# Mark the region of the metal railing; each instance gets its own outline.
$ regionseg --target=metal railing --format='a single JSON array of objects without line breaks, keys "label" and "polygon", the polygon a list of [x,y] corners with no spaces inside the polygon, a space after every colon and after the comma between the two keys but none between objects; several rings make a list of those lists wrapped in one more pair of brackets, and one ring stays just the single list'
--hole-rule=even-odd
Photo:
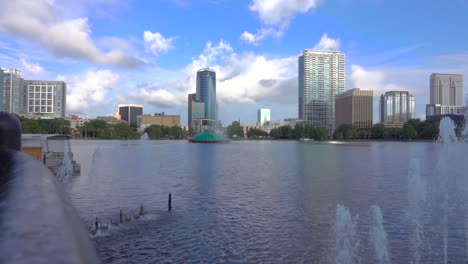
[{"label": "metal railing", "polygon": [[94,245],[84,224],[61,185],[53,174],[41,162],[26,154],[21,152],[21,127],[19,121],[14,115],[4,112],[0,112],[0,259],[0,263],[100,263]]}]

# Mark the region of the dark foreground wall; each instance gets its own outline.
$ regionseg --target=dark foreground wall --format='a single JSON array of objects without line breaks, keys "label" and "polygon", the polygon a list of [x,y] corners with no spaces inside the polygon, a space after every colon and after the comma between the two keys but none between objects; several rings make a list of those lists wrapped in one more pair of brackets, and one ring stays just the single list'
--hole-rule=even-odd
[{"label": "dark foreground wall", "polygon": [[95,248],[80,217],[65,193],[62,186],[48,168],[39,161],[15,149],[19,145],[15,144],[0,146],[0,263],[99,263]]}]

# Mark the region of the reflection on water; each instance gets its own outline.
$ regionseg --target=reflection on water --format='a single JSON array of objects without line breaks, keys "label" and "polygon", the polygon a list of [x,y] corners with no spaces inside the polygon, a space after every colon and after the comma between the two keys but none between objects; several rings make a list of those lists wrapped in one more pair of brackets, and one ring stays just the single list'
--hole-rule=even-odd
[{"label": "reflection on water", "polygon": [[[116,216],[121,209],[127,212],[134,211],[142,204],[152,217],[95,238],[97,250],[105,263],[152,263],[160,261],[173,262],[293,262],[318,263],[335,262],[329,257],[335,246],[335,228],[337,203],[344,206],[356,220],[356,240],[362,243],[355,249],[362,263],[374,263],[376,253],[370,243],[376,243],[370,234],[372,227],[369,212],[372,205],[378,205],[382,217],[381,228],[385,228],[391,263],[410,263],[413,259],[411,241],[412,225],[408,219],[408,186],[410,160],[419,160],[419,173],[424,179],[434,177],[440,146],[432,143],[360,143],[342,144],[304,143],[288,141],[278,142],[232,142],[228,144],[191,144],[181,141],[71,141],[75,157],[82,165],[82,175],[73,179],[71,193],[73,201],[86,222],[91,225],[97,215],[104,219]],[[448,259],[455,264],[465,260],[464,218],[462,214],[452,213],[449,226]],[[424,216],[427,245],[421,248],[422,263],[443,262],[441,232],[431,217]],[[451,172],[461,178],[466,165],[451,166]],[[167,212],[167,195],[172,192],[173,212]]]}]

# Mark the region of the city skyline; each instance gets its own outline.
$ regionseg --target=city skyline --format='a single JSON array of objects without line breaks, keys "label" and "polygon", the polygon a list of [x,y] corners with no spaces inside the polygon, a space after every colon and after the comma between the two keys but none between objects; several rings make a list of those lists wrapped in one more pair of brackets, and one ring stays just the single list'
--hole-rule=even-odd
[{"label": "city skyline", "polygon": [[[261,107],[271,108],[275,120],[297,117],[297,57],[303,49],[337,49],[346,55],[346,91],[355,88],[374,90],[374,120],[378,120],[378,95],[391,90],[407,90],[416,97],[416,118],[425,118],[425,105],[429,103],[429,76],[433,73],[450,73],[468,75],[468,52],[463,44],[468,40],[468,34],[456,31],[454,25],[468,24],[466,1],[456,1],[449,5],[441,1],[422,2],[384,1],[365,1],[357,3],[346,1],[235,1],[208,1],[169,0],[158,3],[126,1],[81,2],[77,3],[39,1],[7,1],[0,16],[0,67],[20,69],[27,79],[50,80],[64,80],[67,84],[67,114],[82,114],[88,116],[108,115],[114,113],[116,104],[130,102],[144,105],[148,112],[169,112],[182,115],[182,123],[187,123],[187,94],[195,92],[195,71],[208,66],[218,73],[217,93],[221,111],[218,116],[225,125],[240,118],[244,123],[254,124],[256,120],[255,111]],[[443,21],[434,21],[428,14],[436,12],[451,13]],[[439,36],[451,36],[449,42]],[[414,12],[418,12],[418,19],[414,20]],[[235,18],[240,23],[229,23]],[[309,25],[320,24],[319,28]]]}]

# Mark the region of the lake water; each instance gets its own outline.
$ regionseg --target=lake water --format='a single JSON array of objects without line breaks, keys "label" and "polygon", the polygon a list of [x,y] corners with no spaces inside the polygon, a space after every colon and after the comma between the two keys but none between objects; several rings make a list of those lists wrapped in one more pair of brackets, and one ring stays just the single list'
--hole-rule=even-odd
[{"label": "lake water", "polygon": [[[137,213],[141,203],[147,213],[143,218],[100,232],[93,237],[99,254],[104,263],[152,263],[156,262],[225,263],[335,263],[336,256],[346,251],[351,254],[344,263],[378,263],[374,252],[375,228],[369,212],[372,205],[377,205],[382,212],[384,233],[380,237],[388,240],[386,247],[378,246],[387,252],[391,263],[413,263],[416,257],[421,255],[420,263],[465,263],[467,259],[466,229],[468,209],[467,186],[468,150],[464,142],[450,146],[424,142],[405,143],[385,142],[324,143],[285,141],[238,141],[225,144],[194,144],[183,141],[85,141],[73,140],[72,147],[77,161],[81,163],[82,171],[68,186],[73,202],[87,224],[91,226],[96,216],[104,223],[117,218],[121,208],[125,216]],[[342,231],[335,227],[347,218],[337,208],[338,204],[350,212],[351,220]],[[172,193],[173,211],[167,212],[168,192]],[[338,245],[338,237],[347,237],[344,251]]]}]

